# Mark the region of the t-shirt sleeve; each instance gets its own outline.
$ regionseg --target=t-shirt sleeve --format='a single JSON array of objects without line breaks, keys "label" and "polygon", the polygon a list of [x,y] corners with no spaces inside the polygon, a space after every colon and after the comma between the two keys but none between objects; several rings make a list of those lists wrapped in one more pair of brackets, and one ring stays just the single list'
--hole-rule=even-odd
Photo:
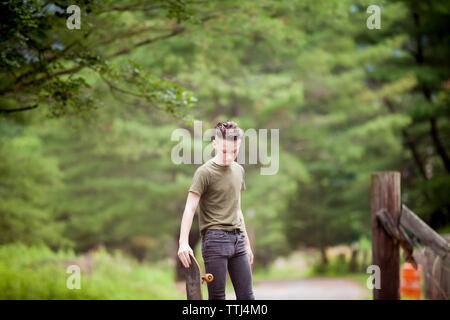
[{"label": "t-shirt sleeve", "polygon": [[195,171],[189,191],[195,192],[196,193],[200,195],[202,195],[206,190],[208,183],[207,171],[199,168],[198,167],[196,171]]},{"label": "t-shirt sleeve", "polygon": [[242,169],[242,178],[241,191],[242,191],[246,190],[245,177],[245,171],[243,167]]}]

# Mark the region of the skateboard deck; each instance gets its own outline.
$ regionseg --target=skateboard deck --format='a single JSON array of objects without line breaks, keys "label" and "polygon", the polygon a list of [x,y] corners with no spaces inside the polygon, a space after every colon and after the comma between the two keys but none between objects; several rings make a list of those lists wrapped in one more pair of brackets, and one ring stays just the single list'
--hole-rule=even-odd
[{"label": "skateboard deck", "polygon": [[203,300],[202,289],[202,284],[205,280],[209,282],[213,281],[213,275],[208,273],[203,276],[201,274],[201,270],[199,265],[197,261],[194,256],[190,254],[191,264],[186,270],[186,286],[187,300]]}]

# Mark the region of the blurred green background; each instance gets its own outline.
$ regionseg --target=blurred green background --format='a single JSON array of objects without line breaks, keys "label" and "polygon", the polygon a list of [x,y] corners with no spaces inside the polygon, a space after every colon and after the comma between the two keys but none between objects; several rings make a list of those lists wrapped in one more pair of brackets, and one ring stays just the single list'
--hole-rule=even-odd
[{"label": "blurred green background", "polygon": [[[171,161],[171,149],[179,142],[170,140],[172,132],[179,127],[193,132],[193,120],[202,120],[204,129],[213,128],[218,121],[233,120],[243,129],[280,129],[279,169],[276,175],[260,175],[261,164],[245,164],[247,189],[242,195],[242,210],[252,237],[255,259],[254,280],[350,273],[363,286],[367,277],[364,266],[370,263],[370,172],[398,170],[402,175],[402,201],[439,233],[450,232],[450,157],[450,67],[449,56],[450,4],[445,2],[329,0],[237,1],[77,1],[81,11],[81,30],[71,30],[66,27],[68,1],[2,1],[1,8],[0,122],[0,299],[184,299],[184,293],[176,288],[183,275],[176,257],[179,229],[189,186],[197,165],[175,164]],[[71,263],[82,265],[82,290],[67,290],[65,266]],[[359,254],[353,263],[347,254],[338,264],[328,249],[341,245],[358,249]],[[366,24],[368,5],[381,7],[381,29],[369,29]],[[275,263],[298,253],[312,258],[304,272],[294,265]],[[197,220],[193,220],[192,240],[199,257]]]}]

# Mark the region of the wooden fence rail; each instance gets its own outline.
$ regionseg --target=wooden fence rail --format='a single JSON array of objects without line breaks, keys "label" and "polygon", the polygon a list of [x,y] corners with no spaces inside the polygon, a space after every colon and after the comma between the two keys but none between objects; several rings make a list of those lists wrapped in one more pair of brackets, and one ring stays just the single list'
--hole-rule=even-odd
[{"label": "wooden fence rail", "polygon": [[[378,266],[381,272],[380,287],[373,289],[373,300],[395,300],[400,299],[400,283],[399,246],[403,248],[405,261],[411,262],[417,270],[417,262],[423,266],[425,282],[425,297],[429,299],[450,299],[450,246],[449,241],[437,233],[407,207],[401,204],[400,172],[374,172],[371,178],[371,215],[372,237],[372,264]],[[422,253],[414,251],[414,244],[404,229],[410,232],[427,247]]]},{"label": "wooden fence rail", "polygon": [[400,220],[400,224],[407,229],[412,233],[422,242],[427,245],[435,251],[437,255],[443,257],[447,255],[450,251],[450,245],[448,241],[437,233],[431,228],[413,212],[405,205],[403,203],[402,210]]}]

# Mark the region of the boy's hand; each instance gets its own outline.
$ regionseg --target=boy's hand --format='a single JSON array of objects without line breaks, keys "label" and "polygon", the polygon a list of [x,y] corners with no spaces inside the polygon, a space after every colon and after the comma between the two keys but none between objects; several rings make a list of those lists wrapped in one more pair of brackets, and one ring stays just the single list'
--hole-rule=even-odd
[{"label": "boy's hand", "polygon": [[189,254],[192,254],[193,256],[193,251],[189,245],[188,243],[181,243],[178,252],[178,256],[180,260],[185,268],[189,268],[191,261]]},{"label": "boy's hand", "polygon": [[250,245],[247,245],[246,248],[249,259],[250,264],[253,264],[254,256],[252,251]]}]

